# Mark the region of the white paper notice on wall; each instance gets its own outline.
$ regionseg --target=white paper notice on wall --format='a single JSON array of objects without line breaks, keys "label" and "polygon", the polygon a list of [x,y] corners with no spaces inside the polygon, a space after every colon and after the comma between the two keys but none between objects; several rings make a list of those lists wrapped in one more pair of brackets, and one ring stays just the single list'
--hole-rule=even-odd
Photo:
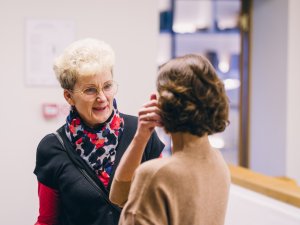
[{"label": "white paper notice on wall", "polygon": [[49,20],[27,19],[25,27],[26,32],[25,45],[25,81],[26,85],[31,86],[57,86],[59,85],[54,73],[53,68],[53,62],[56,56],[60,54],[67,45],[74,41],[75,37],[75,22],[68,20]]}]

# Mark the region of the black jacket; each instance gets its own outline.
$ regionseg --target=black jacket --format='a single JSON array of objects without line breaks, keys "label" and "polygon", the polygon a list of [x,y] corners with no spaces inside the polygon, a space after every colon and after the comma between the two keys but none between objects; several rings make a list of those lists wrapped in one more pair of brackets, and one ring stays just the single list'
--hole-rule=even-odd
[{"label": "black jacket", "polygon": [[[124,130],[122,134],[119,138],[119,143],[116,149],[116,158],[111,177],[107,189],[96,175],[86,163],[82,160],[80,156],[76,154],[64,131],[64,126],[59,129],[58,132],[62,138],[65,146],[66,151],[54,134],[49,134],[43,138],[39,144],[37,149],[35,173],[39,182],[47,186],[59,190],[60,206],[59,225],[117,225],[121,209],[111,204],[108,199],[111,183],[113,179],[115,170],[118,165],[121,158],[131,141],[137,128],[137,117],[121,114],[124,119]],[[159,156],[164,146],[157,136],[154,131],[147,145],[143,156],[142,161],[146,161],[155,158]]]}]

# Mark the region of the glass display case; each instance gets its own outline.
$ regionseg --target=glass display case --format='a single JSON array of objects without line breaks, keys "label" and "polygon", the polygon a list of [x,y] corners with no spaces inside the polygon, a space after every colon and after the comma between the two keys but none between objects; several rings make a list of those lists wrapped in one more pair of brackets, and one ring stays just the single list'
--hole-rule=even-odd
[{"label": "glass display case", "polygon": [[230,124],[224,132],[212,135],[209,138],[213,146],[221,150],[227,162],[238,165],[239,161],[239,143],[240,115],[239,111],[240,105],[240,86],[241,84],[239,64],[241,51],[241,37],[239,27],[239,18],[241,10],[241,0],[160,0],[160,24],[159,47],[159,52],[157,60],[158,65],[163,63],[172,58],[189,53],[194,53],[206,55],[216,69],[218,74],[223,81],[230,100],[230,117],[229,115]]}]

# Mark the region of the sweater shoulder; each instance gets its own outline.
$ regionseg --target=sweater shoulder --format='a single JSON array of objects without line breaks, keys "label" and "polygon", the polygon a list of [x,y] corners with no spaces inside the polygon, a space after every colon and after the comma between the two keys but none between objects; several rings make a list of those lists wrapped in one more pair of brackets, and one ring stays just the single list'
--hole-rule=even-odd
[{"label": "sweater shoulder", "polygon": [[54,153],[58,150],[61,151],[63,150],[61,145],[54,133],[49,133],[51,134],[48,134],[42,138],[37,147],[37,156],[40,154],[50,155]]},{"label": "sweater shoulder", "polygon": [[155,180],[156,182],[160,180],[165,181],[166,181],[165,177],[171,177],[167,175],[171,175],[174,171],[173,162],[172,164],[173,158],[171,157],[169,158],[158,158],[150,160],[146,162],[145,162],[139,166],[136,172],[136,176],[137,176],[143,179]]},{"label": "sweater shoulder", "polygon": [[61,144],[53,133],[47,135],[42,139],[38,145],[36,153],[36,162],[34,172],[38,179],[38,181],[49,187],[56,189],[58,187],[57,178],[58,172],[66,158],[66,154]]}]

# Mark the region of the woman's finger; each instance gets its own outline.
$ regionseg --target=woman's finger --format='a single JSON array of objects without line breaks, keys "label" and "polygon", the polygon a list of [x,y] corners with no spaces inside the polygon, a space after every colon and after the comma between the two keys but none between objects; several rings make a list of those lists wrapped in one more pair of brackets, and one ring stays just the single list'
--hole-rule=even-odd
[{"label": "woman's finger", "polygon": [[158,107],[154,106],[153,107],[143,108],[140,109],[138,113],[139,116],[144,114],[151,113],[159,114],[160,113],[160,109]]}]

